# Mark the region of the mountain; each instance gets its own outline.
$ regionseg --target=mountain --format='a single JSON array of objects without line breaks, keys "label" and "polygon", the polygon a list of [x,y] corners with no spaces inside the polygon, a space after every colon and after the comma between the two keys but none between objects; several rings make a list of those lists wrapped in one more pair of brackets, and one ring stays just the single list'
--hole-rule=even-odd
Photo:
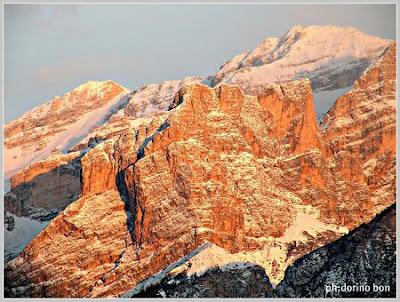
[{"label": "mountain", "polygon": [[312,26],[306,27],[294,26],[280,38],[268,38],[251,51],[247,51],[226,62],[214,76],[210,79],[213,86],[219,83],[239,84],[246,94],[257,94],[265,84],[276,82],[283,82],[304,77],[310,78],[314,91],[329,90],[349,86],[354,82],[369,65],[375,62],[385,48],[389,45],[391,41],[367,35],[354,28],[331,26]]},{"label": "mountain", "polygon": [[92,81],[82,85],[61,97],[58,96],[38,107],[26,113],[19,118],[5,125],[4,134],[4,163],[5,161],[4,172],[6,178],[28,166],[33,162],[44,159],[54,150],[67,150],[76,143],[79,138],[87,134],[92,127],[103,121],[104,117],[124,100],[124,96],[128,93],[127,89],[112,81],[98,82]]},{"label": "mountain", "polygon": [[[177,91],[186,83],[208,82],[212,87],[220,83],[238,84],[245,93],[255,95],[267,84],[289,81],[303,77],[310,78],[317,101],[315,107],[318,118],[323,116],[337,97],[348,90],[361,73],[374,63],[391,41],[367,35],[353,28],[346,28],[331,26],[311,26],[307,27],[295,26],[280,38],[268,38],[253,50],[242,53],[226,63],[213,75],[205,79],[198,77],[189,77],[182,80],[168,81],[158,84],[151,84],[132,92],[112,81],[99,82],[91,81],[26,113],[18,119],[5,125],[5,175],[7,179],[32,163],[44,159],[55,150],[63,151],[83,149],[89,144],[113,136],[119,135],[132,127],[136,127],[143,122],[147,122],[157,114],[167,111]],[[320,91],[335,90],[330,96]]]},{"label": "mountain", "polygon": [[370,66],[374,63],[391,41],[371,36],[351,27],[315,26],[294,26],[280,38],[267,38],[252,51],[246,51],[236,56],[222,65],[214,75],[208,78],[212,86],[222,83],[231,84],[237,84],[248,94],[257,95],[266,84],[289,81],[305,77],[311,80],[315,98],[315,110],[320,120],[339,96],[351,89],[353,82]]},{"label": "mountain", "polygon": [[[199,256],[199,262],[189,269],[196,273],[211,269],[216,265],[232,267],[235,262],[251,262],[262,268],[273,286],[284,282],[286,269],[302,257],[372,220],[376,215],[395,203],[395,46],[394,42],[355,83],[351,91],[341,96],[319,126],[316,121],[311,80],[303,79],[277,84],[266,85],[257,96],[245,95],[239,86],[222,84],[212,88],[201,84],[185,83],[175,96],[167,112],[123,133],[66,155],[54,155],[54,167],[38,166],[51,172],[40,173],[48,178],[55,171],[66,177],[69,162],[76,160],[79,171],[79,193],[25,248],[19,256],[6,264],[6,288],[9,296],[58,297],[97,297],[120,296],[141,287],[144,281],[150,278],[156,279],[178,267],[190,256]],[[36,186],[39,191],[45,189],[36,184],[20,191],[17,200],[28,200]],[[57,158],[62,156],[64,165],[57,165]],[[10,193],[15,193],[15,184]],[[260,274],[257,279],[266,279]]]},{"label": "mountain", "polygon": [[[61,97],[57,97],[5,126],[5,171],[11,188],[4,198],[6,215],[15,219],[6,236],[5,251],[6,264],[6,287],[8,296],[90,297],[140,294],[144,288],[183,268],[190,258],[189,276],[217,276],[214,267],[223,267],[229,283],[239,284],[241,280],[231,280],[236,272],[246,276],[247,282],[260,282],[242,294],[252,296],[263,291],[276,293],[294,263],[366,223],[395,202],[395,171],[396,47],[394,42],[366,35],[354,29],[329,26],[313,26],[305,28],[296,26],[279,39],[267,39],[254,50],[229,61],[214,75],[206,79],[195,77],[149,85],[131,91],[112,81],[86,83]],[[233,287],[215,291],[221,295],[236,296]],[[293,281],[283,295],[297,289],[298,281]],[[322,102],[326,111],[317,111]]]},{"label": "mountain", "polygon": [[[28,152],[37,144],[42,144],[42,140],[53,147],[51,154],[46,157],[45,151],[52,150],[48,147],[35,153],[30,153],[25,156],[45,157],[44,159],[32,163],[25,168],[14,174],[10,179],[11,192],[7,193],[4,200],[6,212],[30,218],[36,220],[48,220],[53,218],[54,214],[62,210],[68,205],[79,197],[81,193],[81,159],[86,152],[98,143],[108,138],[115,137],[134,128],[151,123],[152,119],[163,115],[173,102],[175,95],[185,83],[201,82],[201,78],[189,77],[179,81],[166,81],[160,84],[152,84],[131,92],[119,85],[111,81],[101,82],[89,82],[72,91],[61,98],[57,98],[26,114],[22,118],[7,125],[6,129],[13,129],[17,126],[42,122],[44,127],[38,129],[54,129],[50,135],[44,130],[31,137],[20,132],[8,138],[8,141],[27,140],[20,143]],[[78,129],[74,125],[82,123],[80,116],[82,109],[80,103],[87,103],[87,113],[84,113],[83,118],[90,117],[85,126]],[[59,119],[52,119],[52,123],[46,123],[49,110]],[[55,147],[57,142],[52,141],[60,138],[64,139],[64,143]],[[50,109],[53,103],[60,104],[58,110]],[[10,166],[14,166],[13,171],[20,169],[24,166],[16,167],[13,163],[9,162]],[[9,251],[13,256],[17,251],[10,248]],[[5,148],[9,154],[14,149],[8,149],[6,144]],[[57,132],[61,127],[60,123],[64,129],[62,133]],[[36,128],[24,133],[36,132]],[[115,97],[114,96],[119,90],[123,91]],[[98,104],[106,103],[101,109]],[[27,235],[28,240],[33,236]],[[6,137],[11,132],[6,132]]]}]

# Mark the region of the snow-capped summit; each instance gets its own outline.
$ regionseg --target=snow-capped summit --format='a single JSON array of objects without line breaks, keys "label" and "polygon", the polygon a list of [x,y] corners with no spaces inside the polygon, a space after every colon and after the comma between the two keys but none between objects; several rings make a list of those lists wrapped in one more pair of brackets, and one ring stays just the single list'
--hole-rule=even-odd
[{"label": "snow-capped summit", "polygon": [[58,96],[26,113],[19,118],[5,125],[4,154],[4,159],[5,163],[4,168],[5,176],[8,177],[35,161],[43,159],[51,153],[54,149],[62,150],[73,144],[87,134],[91,128],[101,122],[110,111],[124,101],[124,96],[128,94],[129,90],[112,81],[89,81],[67,93],[62,96]]},{"label": "snow-capped summit", "polygon": [[226,62],[212,78],[212,84],[217,85],[218,83],[237,84],[249,94],[257,94],[267,84],[275,82],[282,82],[305,77],[310,78],[315,91],[330,90],[352,85],[364,70],[374,63],[391,41],[368,35],[356,29],[349,27],[340,27],[328,25],[324,26],[315,25],[306,27],[295,25],[280,38],[267,38],[252,51],[243,53]]},{"label": "snow-capped summit", "polygon": [[122,87],[122,86],[115,82],[111,80],[107,80],[105,81],[89,81],[81,85],[73,90],[73,92],[80,93],[85,92],[90,95],[98,95],[96,96],[104,95],[106,92],[111,90],[114,86],[118,86]]}]

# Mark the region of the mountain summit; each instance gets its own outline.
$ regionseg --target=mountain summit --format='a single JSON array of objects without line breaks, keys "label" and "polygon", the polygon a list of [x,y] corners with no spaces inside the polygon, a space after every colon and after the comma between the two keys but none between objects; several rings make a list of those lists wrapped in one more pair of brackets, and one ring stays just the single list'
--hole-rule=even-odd
[{"label": "mountain summit", "polygon": [[87,134],[92,127],[99,123],[103,122],[105,116],[108,114],[123,101],[123,97],[128,94],[128,90],[113,81],[90,81],[61,96],[57,96],[44,104],[35,108],[21,116],[20,118],[5,125],[4,154],[4,158],[5,164],[4,168],[5,176],[8,177],[32,163],[39,160],[43,159],[55,150],[62,150],[67,149],[75,144],[76,140]]},{"label": "mountain summit", "polygon": [[372,65],[391,41],[368,35],[356,29],[349,27],[325,26],[314,26],[304,27],[296,25],[279,38],[269,38],[265,40],[253,50],[242,53],[225,63],[215,75],[210,78],[213,85],[220,83],[237,84],[248,94],[256,94],[262,91],[264,84],[287,81],[304,77],[310,78],[314,91],[329,90],[350,86],[371,63]]}]

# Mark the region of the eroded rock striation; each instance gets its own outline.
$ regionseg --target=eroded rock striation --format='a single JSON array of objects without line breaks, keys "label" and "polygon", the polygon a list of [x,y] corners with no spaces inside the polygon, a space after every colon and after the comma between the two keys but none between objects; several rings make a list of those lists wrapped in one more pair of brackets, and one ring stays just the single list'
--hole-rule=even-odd
[{"label": "eroded rock striation", "polygon": [[[9,277],[18,279],[21,286],[12,290],[10,295],[24,296],[28,292],[31,297],[47,297],[62,296],[88,296],[97,283],[101,283],[105,275],[112,272],[117,265],[120,258],[129,243],[130,238],[128,225],[129,217],[117,191],[105,191],[104,193],[81,198],[72,204],[52,221],[25,249],[20,256],[16,258],[8,269]],[[12,271],[13,267],[17,267],[24,261],[28,261],[34,266],[41,269],[33,270],[28,270],[22,274],[17,271]],[[61,256],[59,249],[61,245],[63,251]],[[38,283],[30,283],[34,279],[38,280]]]},{"label": "eroded rock striation", "polygon": [[[385,51],[381,57],[360,79],[355,82],[352,90],[340,97],[324,118],[321,129],[325,139],[328,157],[332,171],[340,171],[345,178],[352,183],[368,187],[369,197],[368,206],[381,210],[385,209],[395,198],[395,180],[396,174],[395,170],[396,142],[395,138],[396,128],[396,47],[393,42]],[[354,214],[357,209],[346,206],[344,211],[352,211],[348,214]]]}]

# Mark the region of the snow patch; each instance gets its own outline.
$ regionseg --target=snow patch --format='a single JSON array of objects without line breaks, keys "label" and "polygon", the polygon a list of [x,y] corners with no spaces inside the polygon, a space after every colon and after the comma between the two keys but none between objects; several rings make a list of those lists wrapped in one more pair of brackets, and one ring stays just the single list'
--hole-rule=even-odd
[{"label": "snow patch", "polygon": [[315,238],[320,233],[327,231],[332,231],[336,233],[346,234],[348,233],[348,229],[344,227],[332,224],[326,224],[319,220],[319,212],[315,209],[308,205],[309,206],[297,206],[298,209],[296,217],[293,223],[286,231],[283,237],[280,238],[279,241],[288,243],[292,242],[301,243],[307,242],[308,239],[305,233]]},{"label": "snow patch", "polygon": [[66,152],[72,147],[85,137],[93,127],[98,126],[104,123],[107,116],[111,113],[122,104],[126,102],[129,95],[129,91],[125,90],[103,106],[92,111],[88,113],[81,118],[66,131],[71,134],[64,139],[63,144],[63,152]]}]

